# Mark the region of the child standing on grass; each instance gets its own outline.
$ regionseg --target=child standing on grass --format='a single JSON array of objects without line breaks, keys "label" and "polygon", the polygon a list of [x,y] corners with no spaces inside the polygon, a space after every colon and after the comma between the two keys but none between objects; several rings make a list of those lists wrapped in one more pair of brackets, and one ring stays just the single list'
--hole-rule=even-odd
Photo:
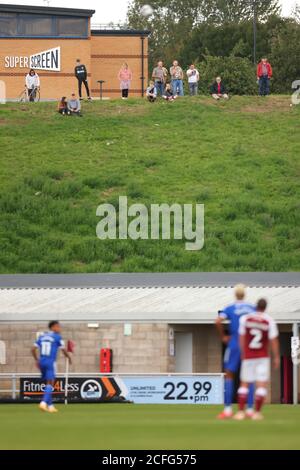
[{"label": "child standing on grass", "polygon": [[129,92],[133,76],[131,71],[127,63],[124,63],[121,68],[118,75],[118,78],[120,82],[120,87],[122,95],[122,100],[127,100],[129,96]]},{"label": "child standing on grass", "polygon": [[68,103],[66,97],[62,97],[58,104],[58,112],[63,115],[70,115],[70,111],[68,109]]}]

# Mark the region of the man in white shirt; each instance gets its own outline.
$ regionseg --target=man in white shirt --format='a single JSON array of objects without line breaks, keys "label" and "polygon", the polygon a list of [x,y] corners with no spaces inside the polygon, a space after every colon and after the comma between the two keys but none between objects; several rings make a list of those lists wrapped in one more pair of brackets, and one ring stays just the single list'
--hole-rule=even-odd
[{"label": "man in white shirt", "polygon": [[38,90],[40,86],[40,80],[38,74],[33,70],[35,69],[30,69],[29,73],[26,75],[25,82],[29,101],[32,102],[35,100],[37,88]]},{"label": "man in white shirt", "polygon": [[196,96],[198,93],[198,85],[200,77],[199,71],[196,69],[194,64],[192,64],[188,70],[187,73],[188,80],[190,92],[191,97],[192,96]]}]

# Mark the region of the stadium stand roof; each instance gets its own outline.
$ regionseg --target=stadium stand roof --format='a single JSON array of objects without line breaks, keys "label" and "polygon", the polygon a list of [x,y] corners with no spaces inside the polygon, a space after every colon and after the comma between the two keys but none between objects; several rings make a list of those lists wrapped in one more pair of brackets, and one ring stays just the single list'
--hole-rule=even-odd
[{"label": "stadium stand roof", "polygon": [[233,300],[233,286],[240,281],[248,286],[248,300],[255,303],[259,297],[266,297],[269,302],[269,313],[280,323],[300,322],[300,273],[196,273],[194,274],[147,274],[73,275],[58,275],[0,276],[0,321],[40,322],[55,319],[71,322],[126,322],[200,324],[213,322],[219,310]]},{"label": "stadium stand roof", "polygon": [[128,288],[145,287],[230,287],[234,286],[238,283],[243,283],[248,286],[257,287],[300,287],[300,273],[261,273],[220,273],[177,273],[155,274],[75,274],[67,275],[63,274],[55,275],[43,275],[39,274],[29,275],[0,275],[0,289],[3,288],[117,288],[124,287]]}]

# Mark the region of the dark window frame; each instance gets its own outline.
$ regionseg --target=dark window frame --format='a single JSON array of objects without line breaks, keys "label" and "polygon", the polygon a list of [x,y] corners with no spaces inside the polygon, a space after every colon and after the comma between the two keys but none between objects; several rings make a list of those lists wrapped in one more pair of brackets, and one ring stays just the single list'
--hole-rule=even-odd
[{"label": "dark window frame", "polygon": [[27,14],[19,14],[17,20],[17,31],[18,37],[29,37],[33,38],[40,37],[44,37],[44,35],[38,34],[24,34],[22,31],[22,22],[26,20],[51,20],[51,28],[50,26],[51,31],[50,34],[46,34],[45,36],[52,36],[53,33],[55,33],[54,24],[54,18],[49,15],[32,15],[25,13]]},{"label": "dark window frame", "polygon": [[[18,18],[16,13],[0,12],[0,18],[10,18],[15,21],[16,25],[15,23],[16,29],[16,33],[18,30]],[[15,37],[15,35],[1,35],[1,30],[0,33],[0,37],[11,38]]]},{"label": "dark window frame", "polygon": [[[84,17],[72,16],[64,16],[54,15],[44,14],[46,15],[38,14],[32,14],[23,12],[25,13],[14,13],[17,22],[17,26],[16,35],[9,35],[0,33],[0,39],[7,38],[5,39],[14,38],[36,38],[34,39],[43,38],[47,38],[62,39],[66,38],[83,39],[87,39],[89,36],[89,18]],[[51,18],[52,22],[51,29],[51,34],[43,35],[22,34],[21,27],[21,19],[25,17],[30,18],[30,17],[34,18],[47,19]],[[85,23],[85,30],[83,34],[69,34],[59,34],[58,29],[58,19],[65,19],[80,20]],[[8,13],[0,11],[0,18],[2,14],[6,15]]]}]

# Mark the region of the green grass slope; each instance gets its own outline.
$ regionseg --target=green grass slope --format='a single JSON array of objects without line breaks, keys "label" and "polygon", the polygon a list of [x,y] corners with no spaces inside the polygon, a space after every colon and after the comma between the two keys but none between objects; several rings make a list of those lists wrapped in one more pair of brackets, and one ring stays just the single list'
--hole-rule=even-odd
[{"label": "green grass slope", "polygon": [[266,419],[262,422],[247,421],[243,422],[220,422],[215,419],[221,407],[209,406],[180,406],[170,405],[154,406],[132,405],[79,405],[59,406],[59,413],[54,415],[41,413],[35,405],[0,405],[0,449],[32,449],[117,450],[155,450],[159,449],[170,450],[208,450],[212,449],[273,450],[300,449],[300,407],[286,406],[267,406],[264,412]]},{"label": "green grass slope", "polygon": [[[251,97],[234,97],[229,103],[213,103],[210,98],[185,98],[174,103],[157,103],[153,105],[141,100],[84,103],[84,118],[61,117],[56,112],[56,105],[50,103],[0,105],[0,246],[0,273],[120,272],[213,271],[291,271],[300,269],[300,140],[300,107],[290,108],[290,97],[274,96],[266,99]],[[198,252],[186,252],[184,241],[101,241],[96,238],[96,208],[103,202],[117,204],[120,195],[129,197],[129,202],[158,203],[204,203],[206,212],[205,248]]]}]

